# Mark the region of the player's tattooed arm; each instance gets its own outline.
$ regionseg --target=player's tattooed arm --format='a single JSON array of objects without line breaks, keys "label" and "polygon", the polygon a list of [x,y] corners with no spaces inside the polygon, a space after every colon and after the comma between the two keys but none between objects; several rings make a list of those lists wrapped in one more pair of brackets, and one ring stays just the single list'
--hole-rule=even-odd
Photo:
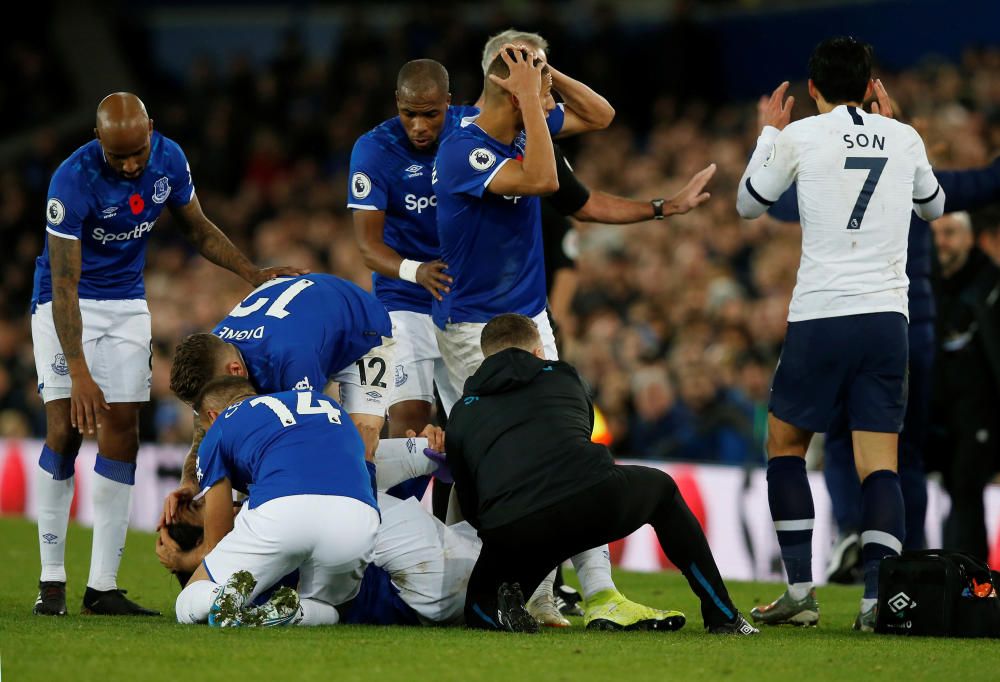
[{"label": "player's tattooed arm", "polygon": [[197,457],[199,448],[201,443],[204,438],[206,431],[197,415],[195,415],[191,448],[186,455],[182,471],[181,486],[196,488],[198,484],[197,477]]},{"label": "player's tattooed arm", "polygon": [[52,278],[52,314],[58,338],[68,366],[72,383],[70,417],[72,426],[82,432],[93,434],[97,426],[97,417],[101,410],[110,410],[102,391],[91,376],[83,351],[83,330],[78,291],[82,260],[80,240],[50,235],[48,241]]},{"label": "player's tattooed arm", "polygon": [[164,506],[158,524],[158,528],[178,522],[178,511],[180,507],[190,501],[197,494],[199,486],[197,476],[197,456],[200,445],[205,435],[205,430],[195,413],[191,448],[185,458],[182,468],[181,479],[179,487],[167,495],[164,501]]},{"label": "player's tattooed arm", "polygon": [[308,273],[309,269],[285,266],[258,269],[203,212],[198,198],[195,194],[189,202],[183,206],[171,208],[172,215],[176,219],[183,234],[207,260],[232,272],[256,287],[262,283],[280,276],[294,276]]}]

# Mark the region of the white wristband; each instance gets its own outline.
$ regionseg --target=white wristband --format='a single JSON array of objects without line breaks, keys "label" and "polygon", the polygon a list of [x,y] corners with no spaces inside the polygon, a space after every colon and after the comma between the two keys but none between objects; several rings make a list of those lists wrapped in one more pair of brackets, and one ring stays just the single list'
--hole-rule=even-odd
[{"label": "white wristband", "polygon": [[423,263],[419,261],[404,259],[400,265],[399,270],[399,278],[408,282],[417,283],[416,275],[418,269]]}]

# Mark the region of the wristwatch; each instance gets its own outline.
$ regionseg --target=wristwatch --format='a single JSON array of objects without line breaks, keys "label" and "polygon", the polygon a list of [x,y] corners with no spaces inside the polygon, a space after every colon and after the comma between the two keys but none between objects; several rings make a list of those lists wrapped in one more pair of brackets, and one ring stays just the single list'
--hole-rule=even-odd
[{"label": "wristwatch", "polygon": [[661,198],[657,198],[650,201],[654,211],[654,220],[664,220],[665,218],[663,211],[665,200]]}]

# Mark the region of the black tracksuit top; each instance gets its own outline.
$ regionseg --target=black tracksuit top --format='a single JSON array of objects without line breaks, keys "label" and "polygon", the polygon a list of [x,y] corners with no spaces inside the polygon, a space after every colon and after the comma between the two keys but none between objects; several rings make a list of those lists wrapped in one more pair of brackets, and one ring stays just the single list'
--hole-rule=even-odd
[{"label": "black tracksuit top", "polygon": [[476,373],[466,382],[463,397],[454,407],[449,418],[446,435],[447,453],[463,514],[474,527],[482,529],[498,528],[604,481],[610,474],[614,463],[608,448],[590,441],[593,424],[593,407],[586,384],[571,365],[560,361],[544,361],[523,350],[510,348],[487,358]]}]

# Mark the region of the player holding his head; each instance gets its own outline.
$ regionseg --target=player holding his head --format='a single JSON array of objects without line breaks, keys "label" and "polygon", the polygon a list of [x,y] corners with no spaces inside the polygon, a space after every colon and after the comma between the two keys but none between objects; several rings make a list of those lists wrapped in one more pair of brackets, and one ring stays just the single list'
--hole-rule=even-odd
[{"label": "player holding his head", "polygon": [[[336,607],[357,596],[363,572],[372,557],[380,519],[371,475],[365,461],[364,444],[356,428],[332,399],[308,389],[259,396],[245,376],[226,376],[209,381],[193,404],[207,433],[198,450],[196,481],[204,498],[204,540],[196,549],[199,561],[188,584],[177,598],[176,613],[179,623],[207,622],[215,626],[336,624],[341,619]],[[279,589],[264,606],[249,606],[255,596],[298,568],[298,593],[288,588]],[[234,520],[232,509],[233,490],[249,494],[246,507]]]},{"label": "player holding his head", "polygon": [[97,108],[95,139],[74,152],[52,175],[46,208],[47,243],[36,263],[32,301],[32,333],[39,388],[46,407],[46,441],[41,453],[37,508],[42,571],[34,614],[65,615],[65,540],[74,487],[74,463],[84,434],[96,436],[99,451],[94,468],[94,530],[90,572],[83,601],[83,613],[117,615],[155,613],[128,600],[117,587],[117,573],[125,542],[138,446],[138,409],[149,397],[151,377],[150,320],[142,277],[147,239],[165,207],[169,208],[181,231],[204,257],[256,286],[276,276],[303,272],[292,268],[257,269],[204,214],[194,190],[186,156],[177,144],[155,131],[142,101],[133,93],[119,92],[106,96]]},{"label": "player holding his head", "polygon": [[911,209],[927,221],[941,215],[945,199],[928,162],[924,145],[916,131],[896,120],[864,112],[861,104],[877,89],[881,98],[885,91],[871,79],[872,48],[851,38],[831,38],[819,44],[811,56],[809,90],[821,114],[789,124],[793,98],[783,101],[787,82],[777,88],[766,106],[765,125],[739,188],[736,208],[745,219],[759,216],[795,181],[797,186],[803,235],[802,257],[789,311],[788,330],[772,388],[768,427],[768,478],[769,500],[790,587],[778,600],[750,612],[756,622],[814,624],[820,619],[811,576],[813,505],[805,467],[805,453],[814,432],[825,432],[840,409],[847,413],[862,490],[862,550],[865,567],[865,590],[855,628],[868,631],[874,627],[879,561],[900,552],[904,535],[903,502],[897,470],[897,443],[906,406],[907,314],[906,250]]},{"label": "player holding his head", "polygon": [[[397,330],[396,360],[392,378],[395,390],[389,409],[390,437],[400,437],[410,430],[420,432],[429,421],[436,384],[446,410],[457,400],[462,386],[452,388],[435,336],[431,313],[432,301],[448,295],[453,280],[441,255],[437,227],[437,200],[430,180],[439,142],[459,126],[462,118],[479,114],[477,107],[450,106],[449,77],[445,67],[434,60],[420,59],[406,63],[398,72],[395,96],[399,115],[382,123],[358,138],[352,153],[348,208],[353,209],[356,237],[366,265],[374,271],[373,292],[386,307]],[[582,91],[552,112],[545,122],[550,134],[571,134],[606,126],[609,118],[590,121],[588,111],[610,109],[603,97],[581,84]]]}]

